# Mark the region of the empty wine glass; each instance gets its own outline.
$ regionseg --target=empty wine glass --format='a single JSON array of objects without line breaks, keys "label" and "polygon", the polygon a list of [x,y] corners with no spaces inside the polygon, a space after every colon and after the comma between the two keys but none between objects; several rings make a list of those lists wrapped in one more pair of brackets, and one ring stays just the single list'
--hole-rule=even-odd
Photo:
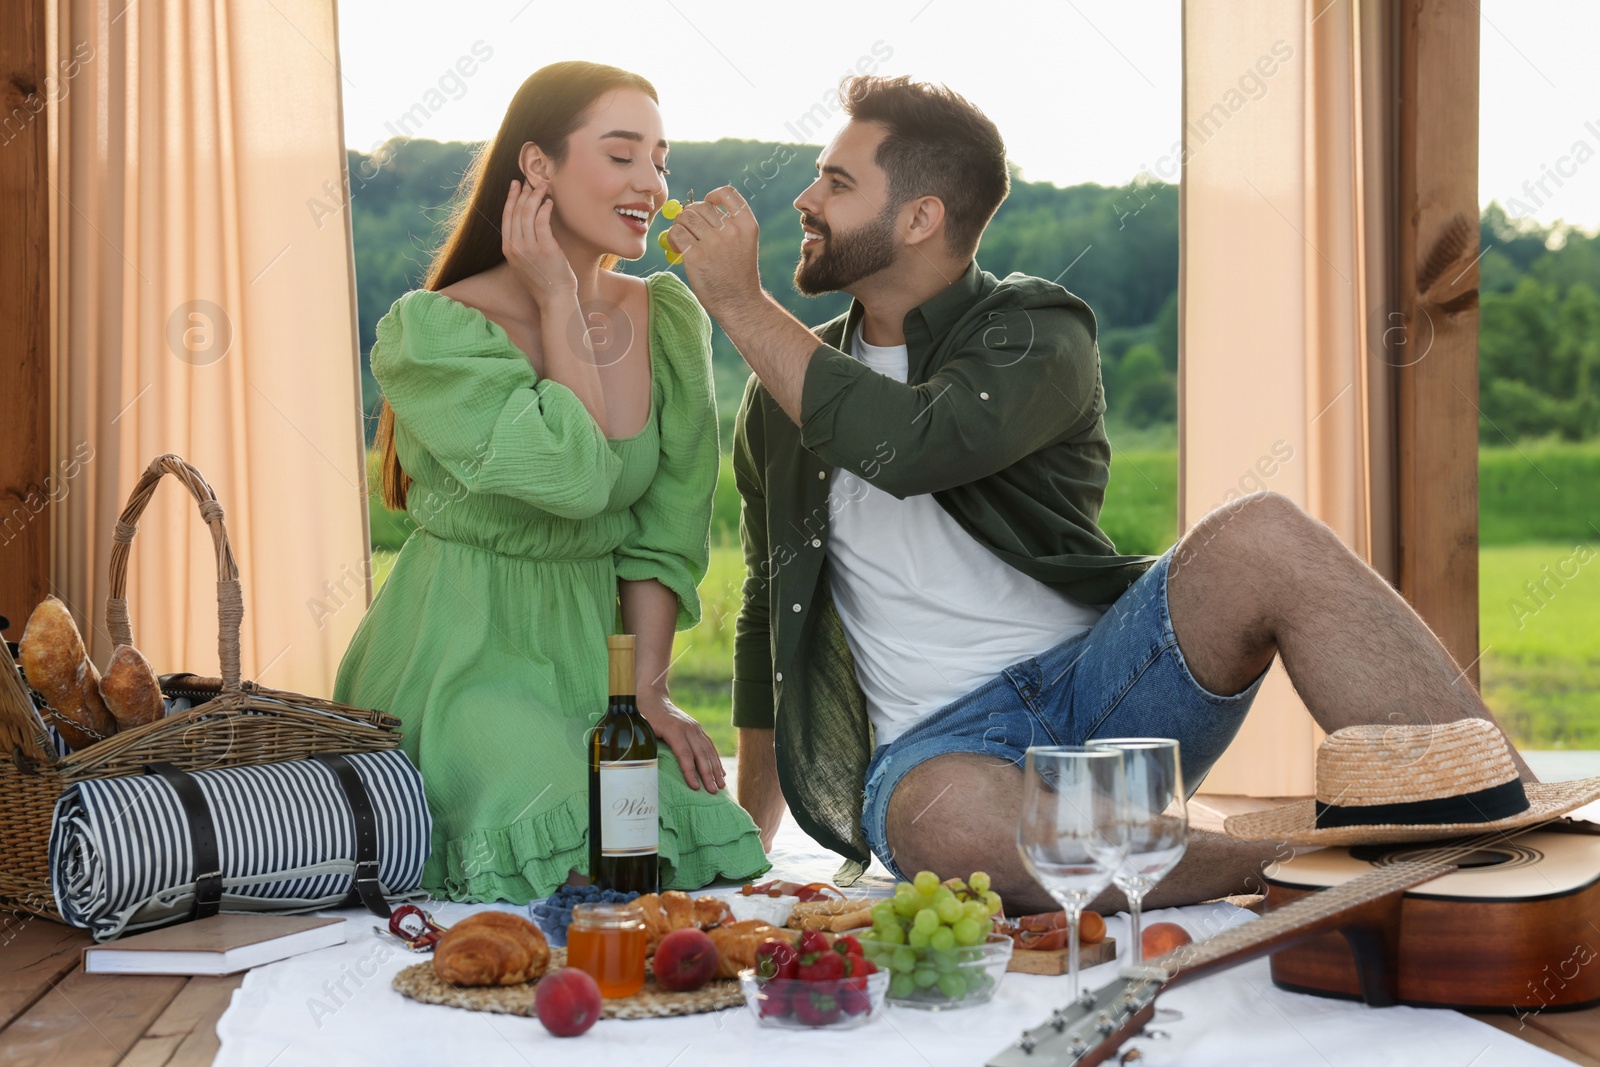
[{"label": "empty wine glass", "polygon": [[1144,896],[1178,863],[1186,848],[1187,820],[1179,741],[1160,738],[1114,738],[1090,740],[1085,747],[1116,750],[1122,752],[1125,789],[1125,831],[1121,834],[1123,853],[1112,880],[1128,899],[1130,925],[1129,966],[1142,962],[1141,906]]},{"label": "empty wine glass", "polygon": [[1112,747],[1040,746],[1027,748],[1022,804],[1017,831],[1017,847],[1026,867],[1043,888],[1064,907],[1068,922],[1069,970],[1072,999],[1079,997],[1079,921],[1083,908],[1108,886],[1126,847],[1118,835],[1126,833],[1124,778],[1121,751]]}]

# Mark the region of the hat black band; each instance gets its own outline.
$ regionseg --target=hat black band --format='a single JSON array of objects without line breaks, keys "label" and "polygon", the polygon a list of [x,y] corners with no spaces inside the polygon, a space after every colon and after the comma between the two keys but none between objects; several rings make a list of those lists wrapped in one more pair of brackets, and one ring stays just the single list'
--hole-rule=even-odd
[{"label": "hat black band", "polygon": [[1527,810],[1529,805],[1520,776],[1500,784],[1470,793],[1419,801],[1365,806],[1342,806],[1316,801],[1314,826],[1319,829],[1366,825],[1485,823],[1516,815]]}]

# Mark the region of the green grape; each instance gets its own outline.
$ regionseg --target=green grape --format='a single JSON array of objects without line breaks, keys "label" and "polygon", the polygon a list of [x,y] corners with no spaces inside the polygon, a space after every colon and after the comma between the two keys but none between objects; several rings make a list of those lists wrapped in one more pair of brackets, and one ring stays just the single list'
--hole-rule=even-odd
[{"label": "green grape", "polygon": [[895,949],[891,957],[890,966],[893,971],[900,972],[911,972],[917,965],[917,953],[911,948],[904,945]]},{"label": "green grape", "polygon": [[984,935],[977,920],[969,916],[965,916],[953,925],[953,936],[956,943],[963,946],[974,946],[979,944],[984,940]]},{"label": "green grape", "polygon": [[917,896],[914,892],[903,896],[897,895],[894,899],[892,905],[895,914],[903,918],[911,918],[920,907]]},{"label": "green grape", "polygon": [[933,986],[938,980],[939,976],[937,970],[930,965],[924,964],[918,966],[913,973],[915,983],[918,988],[927,988]]},{"label": "green grape", "polygon": [[681,203],[675,199],[668,199],[662,206],[660,210],[660,215],[667,220],[675,219],[680,213],[682,209]]},{"label": "green grape", "polygon": [[669,252],[674,251],[670,243],[667,231],[663,230],[658,235],[658,245],[664,250]]},{"label": "green grape", "polygon": [[989,918],[989,912],[986,904],[979,899],[965,901],[962,906],[964,918],[969,918],[977,922]]},{"label": "green grape", "polygon": [[948,924],[954,923],[964,915],[964,907],[962,903],[952,896],[939,901],[935,908],[938,921]]},{"label": "green grape", "polygon": [[936,903],[947,901],[954,901],[960,903],[953,890],[948,887],[940,885],[933,893],[933,898]]},{"label": "green grape", "polygon": [[940,883],[937,875],[930,871],[925,870],[917,873],[913,881],[913,885],[919,892],[931,894],[939,887]]},{"label": "green grape", "polygon": [[929,934],[920,928],[913,927],[906,935],[908,945],[914,949],[919,949],[928,947],[929,943]]},{"label": "green grape", "polygon": [[953,930],[947,926],[941,926],[929,935],[929,946],[934,949],[941,950],[947,950],[955,946],[956,940]]},{"label": "green grape", "polygon": [[897,900],[913,896],[916,892],[915,888],[911,883],[905,882],[898,882],[894,888],[893,899]]},{"label": "green grape", "polygon": [[881,932],[878,940],[895,945],[901,945],[905,943],[907,934],[904,927],[896,923],[884,928]]},{"label": "green grape", "polygon": [[878,902],[870,910],[875,923],[880,921],[887,922],[894,921],[894,906],[892,901],[887,899]]},{"label": "green grape", "polygon": [[983,967],[974,967],[966,970],[965,975],[965,980],[970,990],[976,992],[989,988],[994,984],[994,980]]},{"label": "green grape", "polygon": [[929,935],[940,926],[942,917],[934,908],[923,908],[916,913],[913,922],[913,928]]},{"label": "green grape", "polygon": [[950,973],[958,969],[961,962],[954,951],[929,948],[928,957],[932,962],[936,970],[941,974]]},{"label": "green grape", "polygon": [[947,973],[939,976],[937,980],[937,986],[944,995],[953,1000],[962,998],[967,993],[967,984],[961,975],[957,973]]},{"label": "green grape", "polygon": [[992,890],[984,894],[984,900],[988,908],[988,912],[991,916],[1000,913],[1002,906],[1002,902],[1000,896]]},{"label": "green grape", "polygon": [[889,995],[896,998],[905,998],[910,996],[915,992],[916,987],[913,975],[908,972],[897,972],[892,975],[890,982]]},{"label": "green grape", "polygon": [[958,877],[947,880],[944,885],[958,895],[962,894],[968,887],[966,882]]},{"label": "green grape", "polygon": [[975,895],[981,897],[991,890],[991,879],[987,873],[980,871],[972,873],[969,879],[970,888]]}]

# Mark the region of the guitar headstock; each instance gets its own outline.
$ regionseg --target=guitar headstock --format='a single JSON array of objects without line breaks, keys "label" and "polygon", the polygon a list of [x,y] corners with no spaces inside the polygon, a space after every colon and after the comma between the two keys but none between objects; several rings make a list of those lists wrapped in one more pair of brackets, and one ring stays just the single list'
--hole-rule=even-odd
[{"label": "guitar headstock", "polygon": [[1077,1000],[1055,1010],[1048,1021],[1023,1033],[1020,1038],[988,1061],[986,1067],[1091,1067],[1106,1060],[1127,1040],[1137,1035],[1153,1015],[1155,999],[1169,975],[1160,968],[1147,966],[1127,969],[1121,977],[1095,990],[1083,992]]}]

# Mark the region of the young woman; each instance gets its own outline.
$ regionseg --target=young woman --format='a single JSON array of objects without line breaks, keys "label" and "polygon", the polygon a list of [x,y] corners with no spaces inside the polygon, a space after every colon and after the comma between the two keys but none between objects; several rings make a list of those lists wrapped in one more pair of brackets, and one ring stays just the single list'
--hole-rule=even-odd
[{"label": "young woman", "polygon": [[655,89],[645,79],[611,66],[566,61],[539,69],[519,88],[495,137],[477,156],[462,183],[467,193],[423,286],[400,297],[378,325],[370,365],[386,397],[379,424],[384,502],[417,524],[354,636],[336,675],[335,700],[386,710],[404,720],[402,748],[422,772],[433,819],[433,847],[422,882],[437,898],[524,903],[587,871],[587,729],[607,706],[607,634],[635,633],[638,706],[660,739],[660,855],[662,888],[697,888],[720,876],[747,880],[769,869],[754,822],[727,794],[721,760],[701,727],[672,703],[666,684],[675,630],[694,626],[701,612],[696,587],[708,566],[710,509],[718,462],[708,317],[681,279],[667,271],[640,278],[615,273],[616,263],[644,255],[648,225],[667,197],[666,147]]}]

